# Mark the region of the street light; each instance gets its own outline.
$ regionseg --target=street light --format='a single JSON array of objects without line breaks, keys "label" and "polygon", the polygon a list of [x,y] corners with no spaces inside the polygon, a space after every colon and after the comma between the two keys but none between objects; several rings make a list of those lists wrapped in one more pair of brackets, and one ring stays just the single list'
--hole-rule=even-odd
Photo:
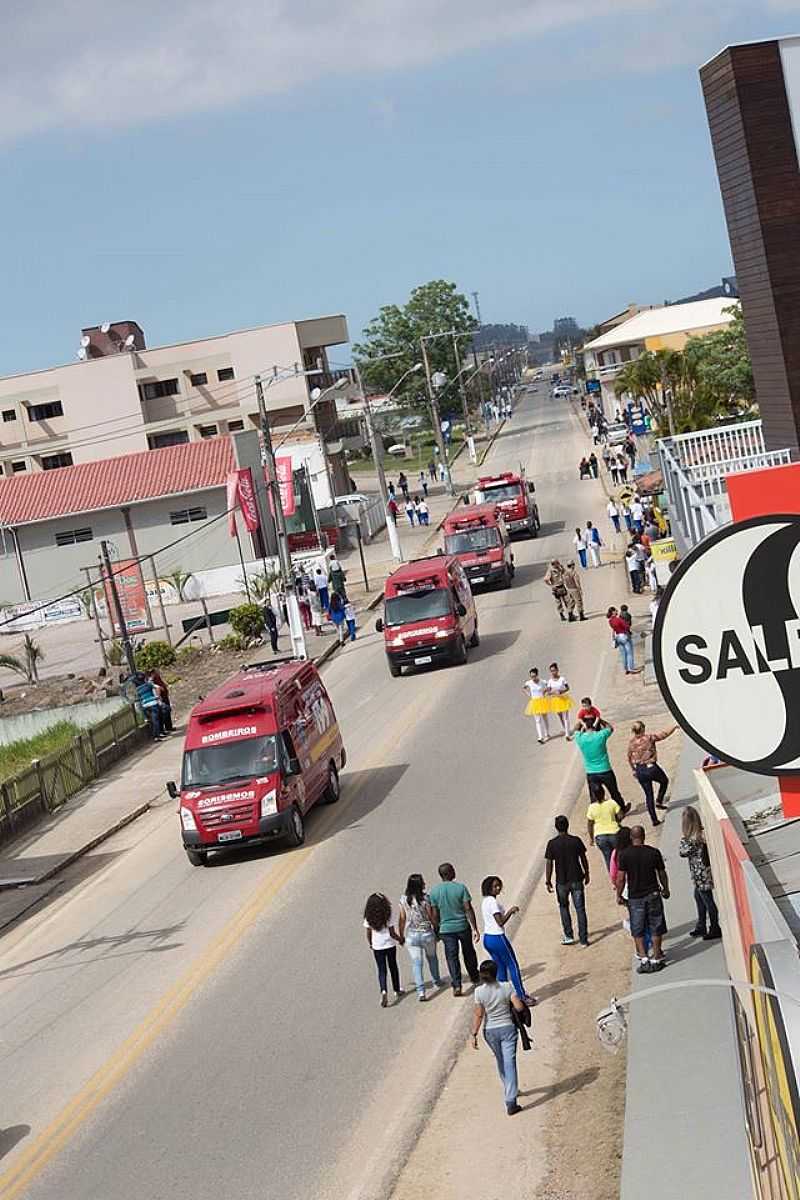
[{"label": "street light", "polygon": [[434,435],[444,469],[446,489],[449,495],[453,496],[454,490],[450,468],[441,428],[441,421],[433,376],[431,371],[425,342],[443,337],[472,336],[465,331],[451,330],[420,336],[420,342],[432,415]]},{"label": "street light", "polygon": [[[392,554],[396,561],[404,562],[397,526],[388,508],[389,497],[382,457],[382,448],[379,444],[373,420],[372,411],[358,363],[355,362],[353,369],[362,402],[373,459],[375,465],[379,488],[385,509],[388,535]],[[423,364],[418,362],[404,372],[388,393],[387,400],[391,398],[408,376],[421,370]],[[397,353],[364,360],[365,366],[372,362],[382,361],[389,358],[400,357]]]}]

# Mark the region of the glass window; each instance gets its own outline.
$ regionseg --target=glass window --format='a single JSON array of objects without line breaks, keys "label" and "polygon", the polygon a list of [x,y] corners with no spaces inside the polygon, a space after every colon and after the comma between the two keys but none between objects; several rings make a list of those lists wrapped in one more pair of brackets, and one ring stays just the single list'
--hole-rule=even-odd
[{"label": "glass window", "polygon": [[520,483],[491,486],[480,489],[485,498],[485,502],[490,503],[497,503],[508,500],[518,499],[521,493]]},{"label": "glass window", "polygon": [[172,379],[158,380],[139,384],[140,396],[145,400],[152,400],[169,396],[174,395],[179,393],[179,383],[177,378]]},{"label": "glass window", "polygon": [[243,431],[244,427],[244,421],[239,419],[228,421],[228,430],[230,433]]},{"label": "glass window", "polygon": [[191,374],[190,379],[191,385],[196,387],[206,385],[208,381],[207,373],[203,372]]},{"label": "glass window", "polygon": [[212,787],[267,775],[277,771],[276,742],[273,734],[227,741],[185,752],[183,760],[182,788]]},{"label": "glass window", "polygon": [[196,507],[170,512],[170,521],[171,525],[177,525],[199,521],[203,521],[207,519],[207,509],[203,506]]},{"label": "glass window", "polygon": [[500,534],[496,526],[489,528],[479,528],[448,534],[445,539],[445,551],[449,554],[455,554],[486,550],[500,545]]},{"label": "glass window", "polygon": [[215,423],[210,425],[204,425],[198,426],[198,431],[202,439],[216,436],[218,431]]},{"label": "glass window", "polygon": [[93,535],[91,527],[62,531],[55,534],[55,544],[58,546],[67,546],[92,540]]},{"label": "glass window", "polygon": [[148,435],[148,443],[150,449],[164,448],[181,444],[185,444],[189,442],[189,435],[187,431],[183,430],[177,430],[156,434]]},{"label": "glass window", "polygon": [[3,410],[2,416],[3,422],[7,423],[15,421],[17,417],[16,411],[13,409]]},{"label": "glass window", "polygon": [[48,470],[66,467],[73,465],[73,461],[71,453],[67,452],[62,452],[50,455],[45,455],[41,457],[41,465],[43,470]]},{"label": "glass window", "polygon": [[389,598],[385,604],[385,625],[396,626],[452,614],[451,595],[446,589],[431,589]]},{"label": "glass window", "polygon": [[60,401],[31,405],[28,406],[28,419],[32,422],[42,421],[56,417],[63,416],[63,407]]},{"label": "glass window", "polygon": [[234,367],[225,367],[227,368],[222,368],[217,371],[217,377],[220,382],[230,381],[235,378]]},{"label": "glass window", "polygon": [[11,473],[19,473],[27,471],[27,462],[24,460],[13,460],[10,465],[11,465]]}]

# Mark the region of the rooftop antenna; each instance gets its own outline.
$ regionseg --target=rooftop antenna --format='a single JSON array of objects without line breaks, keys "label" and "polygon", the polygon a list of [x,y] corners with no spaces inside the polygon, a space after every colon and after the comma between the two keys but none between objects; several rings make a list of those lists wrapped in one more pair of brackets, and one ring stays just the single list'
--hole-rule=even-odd
[{"label": "rooftop antenna", "polygon": [[80,346],[85,349],[90,345],[91,340],[88,334],[83,334],[80,340]]},{"label": "rooftop antenna", "polygon": [[81,345],[77,352],[77,358],[82,361],[87,360],[87,351],[85,347]]},{"label": "rooftop antenna", "polygon": [[135,340],[135,336],[132,332],[124,339],[123,346],[124,349],[132,349],[134,345]]},{"label": "rooftop antenna", "polygon": [[111,322],[105,321],[100,325],[100,331],[104,334],[108,334],[111,326]]}]

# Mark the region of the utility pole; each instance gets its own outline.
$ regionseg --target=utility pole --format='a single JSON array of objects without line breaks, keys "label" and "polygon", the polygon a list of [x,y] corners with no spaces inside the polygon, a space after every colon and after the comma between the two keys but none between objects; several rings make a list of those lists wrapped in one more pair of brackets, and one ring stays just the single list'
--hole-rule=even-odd
[{"label": "utility pole", "polygon": [[474,290],[471,294],[473,298],[475,307],[476,316],[479,326],[482,326],[481,314],[479,302],[479,292]]},{"label": "utility pole", "polygon": [[458,346],[458,339],[455,333],[453,335],[453,344],[459,390],[462,402],[465,424],[465,436],[469,437],[471,433],[471,429],[466,392],[463,383],[461,375],[461,361]]},{"label": "utility pole", "polygon": [[445,484],[448,495],[454,495],[454,490],[450,469],[441,428],[441,420],[438,403],[433,384],[424,335],[420,340],[420,341],[433,422],[433,430],[441,461],[444,467],[445,475]]},{"label": "utility pole", "polygon": [[354,363],[353,370],[364,407],[365,420],[380,491],[386,515],[387,530],[391,551],[395,560],[402,563],[404,559],[396,523],[388,509],[389,496],[383,463],[382,447],[379,443],[374,425],[372,411],[358,364]]},{"label": "utility pole", "polygon": [[267,493],[272,499],[272,506],[276,529],[278,548],[278,555],[286,598],[293,657],[304,660],[307,656],[303,627],[296,594],[294,577],[288,543],[285,519],[277,476],[276,464],[261,375],[255,375],[255,383],[262,435],[262,458],[267,484]]},{"label": "utility pole", "polygon": [[120,638],[131,675],[136,671],[133,647],[130,640],[128,629],[117,587],[116,579],[113,573],[107,540],[101,540],[100,546],[108,589],[111,595],[116,617],[116,622],[120,632]]}]

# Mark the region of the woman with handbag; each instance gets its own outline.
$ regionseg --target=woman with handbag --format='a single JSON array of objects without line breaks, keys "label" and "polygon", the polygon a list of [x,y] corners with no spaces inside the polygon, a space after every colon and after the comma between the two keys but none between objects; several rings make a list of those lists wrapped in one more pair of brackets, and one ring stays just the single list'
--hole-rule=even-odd
[{"label": "woman with handbag", "polygon": [[491,960],[486,960],[479,965],[480,982],[474,992],[474,1006],[471,1033],[473,1049],[478,1049],[478,1035],[483,1025],[484,1039],[495,1056],[497,1067],[503,1086],[507,1115],[515,1115],[522,1110],[518,1103],[518,1082],[516,1058],[518,1038],[518,1028],[513,1016],[518,1015],[525,1025],[529,1023],[530,1013],[523,1001],[515,994],[513,986],[510,982],[497,982],[497,964]]},{"label": "woman with handbag", "polygon": [[427,999],[425,988],[423,958],[427,959],[434,987],[442,987],[438,958],[436,936],[431,905],[422,875],[417,873],[409,876],[405,892],[400,900],[398,933],[401,940],[406,945],[411,961],[418,998],[421,1002]]}]

